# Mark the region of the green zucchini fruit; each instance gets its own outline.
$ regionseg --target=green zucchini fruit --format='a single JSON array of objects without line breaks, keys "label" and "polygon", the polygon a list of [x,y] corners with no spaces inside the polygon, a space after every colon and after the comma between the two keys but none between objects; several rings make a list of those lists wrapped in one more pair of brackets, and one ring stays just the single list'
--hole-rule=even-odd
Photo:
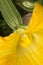
[{"label": "green zucchini fruit", "polygon": [[23,23],[20,15],[16,8],[13,4],[11,0],[0,0],[1,9],[0,9],[5,21],[6,21],[9,26],[13,29],[15,29],[22,25],[23,25]]}]

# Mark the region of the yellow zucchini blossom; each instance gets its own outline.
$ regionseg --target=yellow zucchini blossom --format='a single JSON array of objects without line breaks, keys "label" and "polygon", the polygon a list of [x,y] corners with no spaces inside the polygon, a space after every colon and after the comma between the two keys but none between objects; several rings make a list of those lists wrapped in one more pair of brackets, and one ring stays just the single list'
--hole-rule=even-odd
[{"label": "yellow zucchini blossom", "polygon": [[0,35],[0,65],[43,65],[43,6],[42,6],[39,4],[35,4],[33,11],[33,13],[27,28],[28,29],[24,30],[20,28],[15,32],[9,35],[10,36],[2,37]]}]

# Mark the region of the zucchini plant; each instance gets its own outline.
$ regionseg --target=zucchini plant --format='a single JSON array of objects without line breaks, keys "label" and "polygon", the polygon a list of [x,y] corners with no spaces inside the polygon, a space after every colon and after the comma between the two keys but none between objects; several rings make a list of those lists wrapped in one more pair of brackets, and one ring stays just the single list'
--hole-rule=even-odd
[{"label": "zucchini plant", "polygon": [[11,0],[0,0],[1,7],[0,10],[6,23],[10,26],[11,29],[12,27],[13,32],[7,36],[4,37],[0,36],[0,65],[43,65],[43,6],[42,5],[38,3],[34,3],[34,6],[32,16],[30,20],[30,22],[26,27],[23,23],[21,17],[19,13],[13,4]]}]

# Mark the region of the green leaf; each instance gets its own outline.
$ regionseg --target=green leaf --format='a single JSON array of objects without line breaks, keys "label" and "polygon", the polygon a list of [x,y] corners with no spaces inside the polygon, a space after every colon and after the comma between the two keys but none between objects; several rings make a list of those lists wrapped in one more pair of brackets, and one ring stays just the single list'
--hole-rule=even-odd
[{"label": "green leaf", "polygon": [[13,32],[13,31],[7,24],[4,20],[0,20],[0,36],[6,36]]},{"label": "green leaf", "polygon": [[38,0],[38,4],[39,2],[42,6],[43,4],[43,0]]}]

